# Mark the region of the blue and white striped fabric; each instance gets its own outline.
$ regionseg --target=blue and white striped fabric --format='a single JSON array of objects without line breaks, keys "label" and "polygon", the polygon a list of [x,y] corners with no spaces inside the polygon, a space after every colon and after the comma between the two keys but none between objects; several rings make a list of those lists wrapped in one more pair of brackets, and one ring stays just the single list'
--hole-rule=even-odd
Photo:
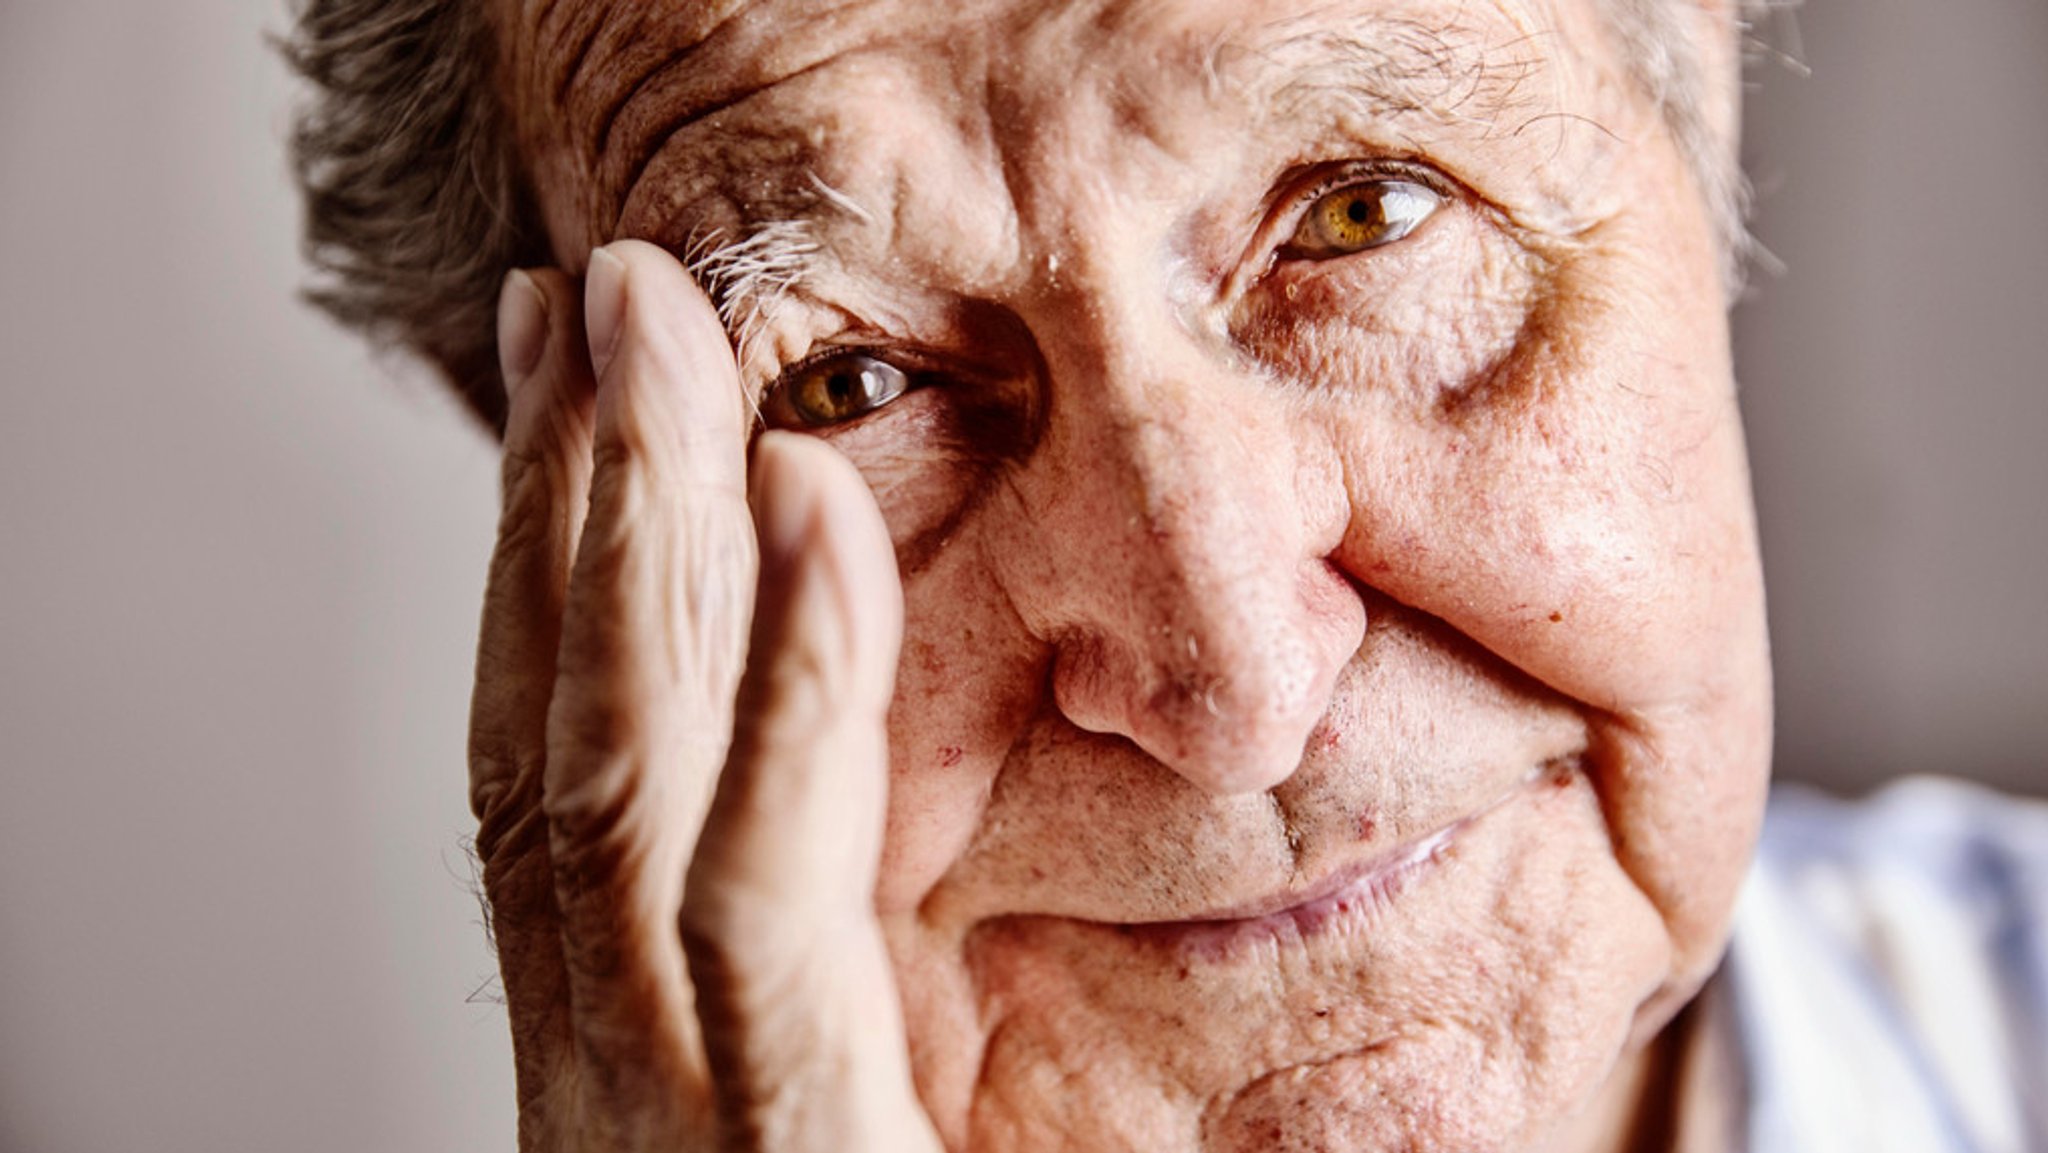
[{"label": "blue and white striped fabric", "polygon": [[1757,861],[1739,905],[1731,951],[1718,983],[1746,1085],[1747,1153],[2048,1153],[2048,803],[2015,799],[1959,783],[1916,778],[1891,786],[1870,800],[1850,804],[1787,788],[1774,795]]}]

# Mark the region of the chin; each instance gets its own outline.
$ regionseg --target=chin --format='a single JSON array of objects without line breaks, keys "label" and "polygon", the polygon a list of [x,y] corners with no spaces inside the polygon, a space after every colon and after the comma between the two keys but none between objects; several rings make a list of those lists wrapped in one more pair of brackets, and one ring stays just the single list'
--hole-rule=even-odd
[{"label": "chin", "polygon": [[1275,909],[1253,905],[1191,920],[1118,923],[1044,914],[987,918],[957,940],[958,957],[917,956],[941,943],[906,939],[898,953],[920,1087],[951,1147],[991,1153],[1057,1148],[1200,1153],[1303,1151],[1522,1153],[1554,1146],[1554,1135],[1594,1103],[1637,1043],[1642,1015],[1671,984],[1675,954],[1663,919],[1615,859],[1598,796],[1576,760],[1545,765],[1486,807],[1311,890],[1303,901]]}]

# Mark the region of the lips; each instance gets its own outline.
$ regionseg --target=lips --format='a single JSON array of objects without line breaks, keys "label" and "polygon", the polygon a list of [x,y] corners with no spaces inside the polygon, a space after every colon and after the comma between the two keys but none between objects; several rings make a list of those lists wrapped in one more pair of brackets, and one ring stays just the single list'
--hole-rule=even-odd
[{"label": "lips", "polygon": [[1388,854],[1338,870],[1307,890],[1279,895],[1186,920],[1142,922],[1115,926],[1120,934],[1213,960],[1256,942],[1314,937],[1344,925],[1369,919],[1409,883],[1432,866],[1470,823],[1465,819]]},{"label": "lips", "polygon": [[1544,763],[1492,803],[1419,838],[1334,871],[1307,887],[1201,912],[1190,918],[1126,923],[1113,926],[1121,934],[1209,957],[1219,956],[1254,942],[1306,938],[1369,920],[1401,892],[1442,860],[1458,839],[1491,814],[1532,787],[1572,774],[1577,768],[1576,757]]},{"label": "lips", "polygon": [[1468,818],[1395,850],[1337,870],[1305,890],[1278,894],[1184,918],[1136,923],[1132,927],[1222,925],[1277,917],[1309,915],[1325,906],[1357,898],[1396,882],[1402,875],[1424,865],[1469,822]]}]

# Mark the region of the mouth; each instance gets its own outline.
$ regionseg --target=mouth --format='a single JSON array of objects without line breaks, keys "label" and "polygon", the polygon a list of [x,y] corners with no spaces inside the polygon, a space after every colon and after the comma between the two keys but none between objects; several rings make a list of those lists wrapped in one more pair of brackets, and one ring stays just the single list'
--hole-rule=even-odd
[{"label": "mouth", "polygon": [[1109,926],[1123,936],[1203,959],[1220,959],[1256,945],[1308,939],[1366,926],[1400,895],[1451,855],[1458,841],[1489,816],[1532,788],[1556,784],[1578,772],[1576,757],[1544,763],[1491,803],[1417,838],[1331,872],[1309,886],[1211,910],[1183,919],[1123,923]]}]

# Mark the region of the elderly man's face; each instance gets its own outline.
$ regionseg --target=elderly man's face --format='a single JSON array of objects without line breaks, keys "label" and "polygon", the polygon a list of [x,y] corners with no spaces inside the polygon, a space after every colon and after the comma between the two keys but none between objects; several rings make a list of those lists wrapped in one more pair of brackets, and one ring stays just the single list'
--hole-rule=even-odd
[{"label": "elderly man's face", "polygon": [[560,0],[509,21],[522,129],[563,261],[614,235],[690,250],[734,317],[744,375],[769,420],[815,427],[865,473],[896,538],[909,623],[892,722],[891,822],[878,906],[891,939],[922,1093],[948,1143],[983,1149],[1529,1149],[1591,1108],[1714,963],[1759,810],[1769,737],[1762,598],[1711,231],[1692,175],[1587,0],[1013,0],[700,3],[695,0]]}]

